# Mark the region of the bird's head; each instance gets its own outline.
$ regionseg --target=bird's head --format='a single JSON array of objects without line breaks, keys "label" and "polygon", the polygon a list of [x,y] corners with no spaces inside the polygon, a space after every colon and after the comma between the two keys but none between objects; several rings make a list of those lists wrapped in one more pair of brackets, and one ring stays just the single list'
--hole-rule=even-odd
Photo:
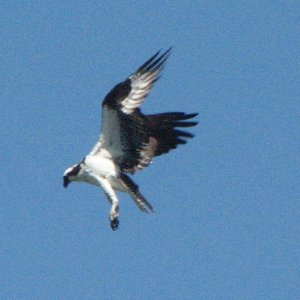
[{"label": "bird's head", "polygon": [[63,185],[66,189],[71,181],[76,181],[79,173],[81,169],[81,163],[74,165],[66,170],[64,173],[63,178]]}]

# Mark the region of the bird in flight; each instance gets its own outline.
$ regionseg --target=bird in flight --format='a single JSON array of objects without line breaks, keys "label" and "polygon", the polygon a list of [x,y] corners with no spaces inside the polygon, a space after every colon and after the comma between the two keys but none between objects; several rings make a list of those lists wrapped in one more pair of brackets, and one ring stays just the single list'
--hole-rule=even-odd
[{"label": "bird in flight", "polygon": [[142,65],[124,81],[116,85],[105,97],[102,104],[102,126],[99,138],[92,150],[83,160],[67,169],[63,176],[63,184],[66,188],[70,182],[86,182],[101,187],[111,205],[109,216],[110,226],[115,231],[119,225],[119,203],[116,191],[128,193],[141,212],[153,212],[153,207],[140,192],[138,187],[127,174],[132,174],[148,166],[154,157],[164,154],[182,144],[186,144],[186,138],[193,138],[192,134],[177,128],[196,126],[197,122],[189,120],[195,117],[197,113],[186,114],[182,112],[170,112],[147,115],[142,113],[139,107],[145,100],[153,85],[159,78],[166,61],[170,55],[171,47],[163,53],[159,51]]}]

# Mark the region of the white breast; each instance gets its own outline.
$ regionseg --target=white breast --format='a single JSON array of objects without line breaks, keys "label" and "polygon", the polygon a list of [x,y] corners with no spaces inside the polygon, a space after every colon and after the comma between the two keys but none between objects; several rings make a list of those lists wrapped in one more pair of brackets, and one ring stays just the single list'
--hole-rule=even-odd
[{"label": "white breast", "polygon": [[118,173],[117,167],[113,161],[109,158],[98,155],[92,156],[94,155],[87,155],[85,159],[85,164],[87,171],[93,172],[97,174],[99,176],[108,178],[111,177],[116,177]]},{"label": "white breast", "polygon": [[85,166],[81,176],[81,180],[95,185],[99,186],[99,183],[95,177],[101,177],[107,179],[113,188],[120,191],[126,191],[126,187],[122,183],[119,178],[118,174],[119,170],[118,166],[109,158],[97,155],[96,156],[88,155],[85,159]]}]

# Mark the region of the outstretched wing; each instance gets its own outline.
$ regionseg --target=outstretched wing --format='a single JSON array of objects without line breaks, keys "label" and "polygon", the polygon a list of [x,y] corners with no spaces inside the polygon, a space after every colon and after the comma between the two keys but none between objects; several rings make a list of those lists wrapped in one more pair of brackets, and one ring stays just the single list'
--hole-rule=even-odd
[{"label": "outstretched wing", "polygon": [[170,54],[170,48],[162,54],[158,52],[153,56],[124,81],[115,86],[105,97],[102,104],[103,109],[102,114],[102,128],[99,140],[91,152],[92,155],[100,155],[109,157],[119,164],[121,171],[133,173],[149,165],[153,157],[165,153],[174,148],[179,144],[185,143],[183,137],[188,138],[193,136],[189,133],[184,131],[176,130],[175,127],[184,127],[196,125],[196,122],[184,122],[184,120],[194,117],[196,114],[186,115],[182,113],[159,114],[150,116],[143,115],[139,108],[149,93],[154,83],[158,79],[166,61]]},{"label": "outstretched wing", "polygon": [[102,106],[120,110],[121,111],[126,114],[130,114],[134,113],[135,109],[141,105],[150,91],[155,81],[158,80],[160,73],[162,70],[166,61],[170,54],[171,48],[170,48],[161,55],[159,51],[141,66],[131,75],[124,81],[115,86],[106,96],[103,102]]}]

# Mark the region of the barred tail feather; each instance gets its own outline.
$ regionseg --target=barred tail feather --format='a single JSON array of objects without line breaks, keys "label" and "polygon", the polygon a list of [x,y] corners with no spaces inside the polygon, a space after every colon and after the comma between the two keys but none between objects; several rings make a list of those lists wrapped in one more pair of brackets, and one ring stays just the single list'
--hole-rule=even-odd
[{"label": "barred tail feather", "polygon": [[154,212],[154,210],[152,206],[143,196],[140,192],[137,184],[134,183],[130,177],[123,173],[120,173],[120,177],[123,183],[128,190],[128,192],[131,197],[134,201],[139,209],[143,212],[147,212],[146,213],[150,212]]}]

